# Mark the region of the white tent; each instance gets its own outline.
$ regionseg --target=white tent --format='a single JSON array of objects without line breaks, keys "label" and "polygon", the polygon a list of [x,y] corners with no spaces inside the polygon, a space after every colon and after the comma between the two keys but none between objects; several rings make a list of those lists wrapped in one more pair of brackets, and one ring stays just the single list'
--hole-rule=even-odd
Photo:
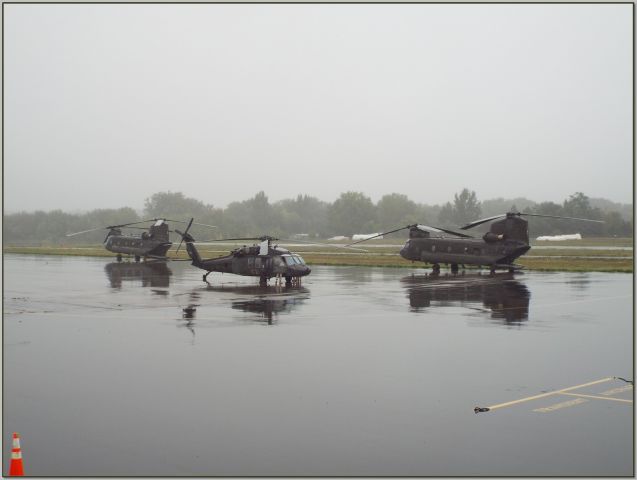
[{"label": "white tent", "polygon": [[577,240],[581,240],[582,238],[581,234],[577,233],[575,234],[571,234],[551,236],[541,236],[537,237],[538,242],[539,241],[554,241]]}]

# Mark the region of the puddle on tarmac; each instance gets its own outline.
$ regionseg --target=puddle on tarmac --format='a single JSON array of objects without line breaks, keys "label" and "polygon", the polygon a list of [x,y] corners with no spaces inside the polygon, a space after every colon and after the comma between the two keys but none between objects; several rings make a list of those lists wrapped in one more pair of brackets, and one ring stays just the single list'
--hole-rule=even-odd
[{"label": "puddle on tarmac", "polygon": [[[539,404],[531,402],[476,415],[474,406],[497,404],[613,375],[633,379],[632,275],[593,273],[526,273],[518,275],[428,275],[427,270],[315,266],[300,288],[258,287],[253,279],[213,273],[210,287],[201,281],[201,272],[184,262],[152,265],[116,264],[104,259],[4,255],[4,439],[19,431],[27,475],[62,476],[589,476],[633,475],[632,404],[595,399],[553,398]],[[609,383],[590,393],[596,396],[623,386]],[[10,442],[4,442],[6,459]]]}]

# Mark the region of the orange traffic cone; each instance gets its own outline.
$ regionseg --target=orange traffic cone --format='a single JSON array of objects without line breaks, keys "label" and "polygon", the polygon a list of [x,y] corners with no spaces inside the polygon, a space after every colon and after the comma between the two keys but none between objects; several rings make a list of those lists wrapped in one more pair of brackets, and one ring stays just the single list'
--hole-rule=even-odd
[{"label": "orange traffic cone", "polygon": [[19,435],[14,432],[13,435],[13,444],[11,458],[10,469],[9,476],[24,476],[22,456],[21,452]]}]

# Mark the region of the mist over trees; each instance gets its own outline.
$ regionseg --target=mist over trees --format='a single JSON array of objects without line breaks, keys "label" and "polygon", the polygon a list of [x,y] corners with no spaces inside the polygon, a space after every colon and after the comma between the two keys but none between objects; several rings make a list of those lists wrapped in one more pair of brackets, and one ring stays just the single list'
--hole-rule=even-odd
[{"label": "mist over trees", "polygon": [[438,218],[439,223],[444,227],[461,226],[481,217],[482,211],[480,204],[475,193],[465,188],[458,194],[455,194],[453,205],[449,201],[444,205],[439,213]]},{"label": "mist over trees", "polygon": [[[3,216],[3,240],[5,244],[94,244],[102,242],[108,231],[108,226],[127,224],[157,218],[186,221],[194,217],[196,222],[218,226],[214,230],[194,225],[191,231],[197,240],[206,240],[228,237],[270,235],[285,238],[297,234],[306,234],[311,238],[328,238],[332,236],[381,232],[416,223],[453,229],[474,220],[513,211],[603,220],[605,224],[599,224],[534,217],[529,220],[530,237],[578,232],[588,236],[633,236],[632,205],[617,204],[604,199],[591,199],[581,192],[572,193],[560,204],[549,202],[537,203],[524,198],[479,200],[475,192],[465,188],[454,195],[453,200],[441,205],[418,204],[399,192],[385,195],[376,203],[361,192],[344,192],[332,204],[307,195],[271,203],[263,190],[248,200],[232,202],[224,210],[186,196],[181,192],[159,192],[146,199],[142,213],[128,207],[116,209],[101,209],[79,214],[66,213],[60,210],[15,213]],[[477,233],[487,230],[489,224],[485,224],[473,230]],[[64,235],[92,229],[96,230],[70,237]],[[391,235],[404,238],[404,231]],[[148,224],[130,226],[145,229]],[[141,230],[131,229],[130,234],[140,233]],[[171,228],[179,228],[178,224],[171,224]]]}]

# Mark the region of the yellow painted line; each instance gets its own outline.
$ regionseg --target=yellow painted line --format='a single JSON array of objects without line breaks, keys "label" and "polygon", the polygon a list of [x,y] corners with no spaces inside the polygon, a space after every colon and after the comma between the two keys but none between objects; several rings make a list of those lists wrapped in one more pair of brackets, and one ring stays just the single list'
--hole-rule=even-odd
[{"label": "yellow painted line", "polygon": [[568,395],[573,396],[590,398],[594,399],[609,400],[622,402],[629,403],[633,403],[633,401],[632,400],[622,399],[606,396],[602,396],[590,395],[573,393],[559,392],[559,394],[564,395]]},{"label": "yellow painted line", "polygon": [[588,402],[588,400],[582,398],[578,398],[573,400],[563,402],[545,407],[538,408],[533,410],[535,412],[546,413],[554,411],[560,409],[577,405],[579,404]]},{"label": "yellow painted line", "polygon": [[501,408],[541,398],[577,389],[610,381],[614,379],[614,377],[609,377],[590,382],[583,384],[562,389],[516,400],[495,405],[487,407],[490,410]]}]

